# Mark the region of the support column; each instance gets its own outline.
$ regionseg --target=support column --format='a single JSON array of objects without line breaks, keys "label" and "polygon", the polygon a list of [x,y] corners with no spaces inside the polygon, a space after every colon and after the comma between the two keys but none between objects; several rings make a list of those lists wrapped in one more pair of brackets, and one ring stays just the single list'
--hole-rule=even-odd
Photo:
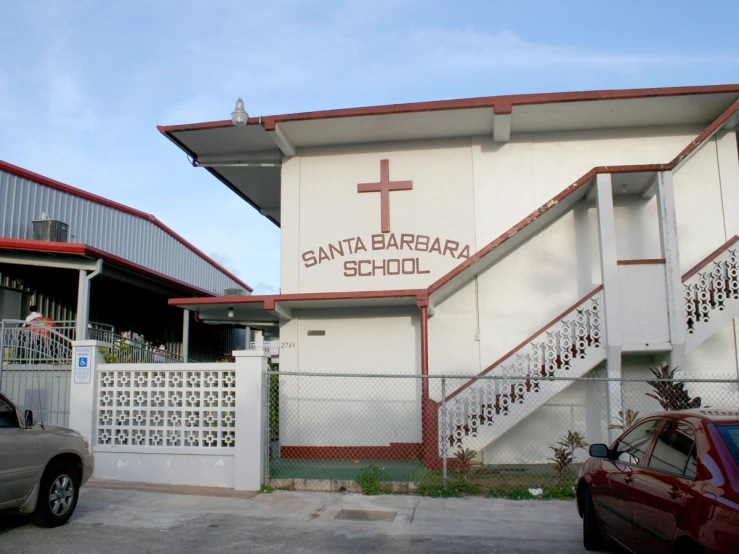
[{"label": "support column", "polygon": [[182,355],[184,363],[189,363],[189,335],[190,313],[189,309],[183,309],[183,324],[182,347]]},{"label": "support column", "polygon": [[[597,207],[601,269],[604,303],[602,308],[605,325],[605,333],[607,360],[607,376],[611,379],[618,379],[622,378],[621,363],[622,340],[616,242],[615,221],[611,174],[597,174],[596,179]],[[620,381],[609,381],[607,395],[608,423],[612,424],[618,422],[619,412],[623,412],[622,397],[622,385]],[[617,430],[611,429],[609,433],[611,442],[619,435]]]},{"label": "support column", "polygon": [[87,439],[92,450],[95,440],[96,402],[95,394],[96,388],[96,371],[99,365],[103,363],[102,355],[99,350],[105,344],[92,340],[85,340],[72,342],[72,354],[73,364],[70,385],[70,398],[69,427],[77,431]]},{"label": "support column", "polygon": [[672,172],[658,172],[657,179],[657,195],[661,250],[662,256],[665,260],[665,271],[670,339],[672,347],[668,362],[670,369],[683,366],[686,337],[686,314],[680,265],[674,191]]},{"label": "support column", "polygon": [[76,318],[76,333],[75,338],[79,341],[83,341],[87,339],[87,332],[89,317],[89,281],[87,277],[88,274],[86,270],[79,270],[78,292]]},{"label": "support column", "polygon": [[[440,461],[438,451],[438,408],[437,403],[432,401],[429,392],[429,381],[426,377],[421,379],[421,387],[422,462],[425,467],[437,469]],[[428,363],[428,308],[429,302],[428,298],[418,298],[417,303],[420,310],[420,338],[421,360],[421,376],[428,376],[429,372]]]},{"label": "support column", "polygon": [[269,391],[266,386],[266,378],[268,353],[258,350],[250,351],[233,351],[236,365],[236,402],[234,478],[234,490],[259,490],[264,483],[268,464],[266,457],[269,451],[267,429],[269,409]]}]

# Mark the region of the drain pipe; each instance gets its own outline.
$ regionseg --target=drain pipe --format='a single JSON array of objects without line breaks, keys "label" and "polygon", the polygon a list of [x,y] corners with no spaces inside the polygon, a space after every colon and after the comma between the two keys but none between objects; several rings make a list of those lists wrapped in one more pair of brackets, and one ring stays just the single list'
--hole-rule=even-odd
[{"label": "drain pipe", "polygon": [[75,336],[78,341],[87,339],[87,334],[89,319],[89,308],[90,280],[102,273],[103,259],[98,259],[96,263],[96,269],[88,275],[86,270],[79,270],[78,297],[76,319],[76,331]]}]

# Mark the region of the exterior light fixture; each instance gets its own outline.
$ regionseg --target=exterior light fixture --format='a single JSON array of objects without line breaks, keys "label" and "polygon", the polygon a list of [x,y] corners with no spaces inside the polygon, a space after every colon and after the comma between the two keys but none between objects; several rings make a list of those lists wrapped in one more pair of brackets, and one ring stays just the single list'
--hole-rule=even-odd
[{"label": "exterior light fixture", "polygon": [[228,310],[228,316],[229,318],[233,318],[234,316],[234,311],[233,307],[230,307]]},{"label": "exterior light fixture", "polygon": [[233,125],[238,126],[246,126],[248,118],[248,114],[245,109],[243,101],[241,97],[239,97],[236,103],[235,109],[232,113],[232,119]]}]

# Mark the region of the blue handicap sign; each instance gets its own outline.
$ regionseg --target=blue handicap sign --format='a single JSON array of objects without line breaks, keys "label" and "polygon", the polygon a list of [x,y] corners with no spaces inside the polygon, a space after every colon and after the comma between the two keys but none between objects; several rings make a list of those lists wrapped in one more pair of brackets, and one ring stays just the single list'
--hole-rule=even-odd
[{"label": "blue handicap sign", "polygon": [[88,358],[86,357],[80,357],[78,362],[78,366],[84,368],[84,367],[88,367]]}]

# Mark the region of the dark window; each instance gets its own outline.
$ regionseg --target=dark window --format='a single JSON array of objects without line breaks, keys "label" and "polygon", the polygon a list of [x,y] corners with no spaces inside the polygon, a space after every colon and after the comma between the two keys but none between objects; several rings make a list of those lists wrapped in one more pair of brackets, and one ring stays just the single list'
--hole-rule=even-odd
[{"label": "dark window", "polygon": [[726,426],[718,426],[719,432],[726,443],[737,465],[739,466],[739,425],[728,425]]},{"label": "dark window", "polygon": [[641,463],[647,452],[654,436],[662,420],[651,420],[638,425],[623,437],[617,444],[615,450],[616,456],[616,460],[623,462],[637,465]]},{"label": "dark window", "polygon": [[0,396],[0,428],[16,428],[20,427],[18,420],[17,413],[14,406],[7,401],[4,397]]},{"label": "dark window", "polygon": [[695,477],[696,461],[695,436],[694,430],[687,424],[675,421],[668,421],[660,434],[648,464],[650,469],[693,478]]}]

